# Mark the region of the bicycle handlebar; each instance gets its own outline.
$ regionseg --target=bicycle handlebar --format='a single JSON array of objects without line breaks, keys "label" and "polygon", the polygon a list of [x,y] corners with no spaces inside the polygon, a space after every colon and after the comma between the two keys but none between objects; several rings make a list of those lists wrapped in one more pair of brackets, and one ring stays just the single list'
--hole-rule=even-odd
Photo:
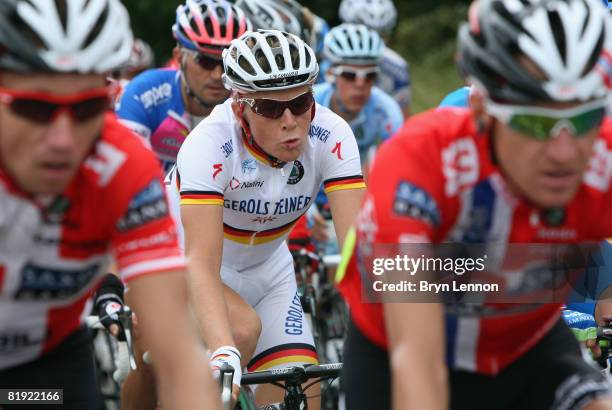
[{"label": "bicycle handlebar", "polygon": [[279,382],[286,382],[289,384],[301,384],[312,378],[331,377],[338,377],[342,369],[342,363],[327,364],[302,366],[295,366],[286,368],[247,373],[243,374],[241,380],[241,385],[249,385],[270,383]]}]

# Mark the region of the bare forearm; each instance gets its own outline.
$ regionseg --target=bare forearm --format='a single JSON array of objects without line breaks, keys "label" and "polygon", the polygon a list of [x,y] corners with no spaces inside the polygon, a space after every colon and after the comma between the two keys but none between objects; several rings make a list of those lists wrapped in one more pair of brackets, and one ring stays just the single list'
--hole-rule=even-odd
[{"label": "bare forearm", "polygon": [[188,305],[186,273],[155,274],[152,278],[135,279],[130,291],[132,303],[138,318],[139,327],[144,343],[149,349],[153,362],[161,400],[165,408],[182,409],[217,409],[216,394],[203,346],[199,341],[195,327],[195,322]]},{"label": "bare forearm", "polygon": [[235,345],[231,332],[228,309],[224,298],[223,285],[218,272],[214,272],[209,268],[200,269],[201,266],[206,266],[206,263],[199,263],[195,260],[190,265],[190,290],[193,303],[200,326],[200,331],[205,344],[209,350],[214,351],[220,346]]},{"label": "bare forearm", "polygon": [[434,303],[427,304],[405,303],[386,303],[384,306],[386,327],[389,339],[389,355],[393,384],[393,410],[411,410],[415,409],[436,410],[442,410],[448,408],[448,397],[447,374],[444,358],[444,348],[445,344],[442,314],[442,306]]},{"label": "bare forearm", "polygon": [[350,227],[354,222],[359,210],[363,196],[365,193],[365,189],[354,189],[350,190],[336,191],[329,194],[328,197],[332,213],[333,221],[338,241],[341,249],[343,245],[348,231]]},{"label": "bare forearm", "polygon": [[446,382],[447,373],[445,367],[437,363],[430,363],[423,359],[423,352],[409,346],[401,345],[395,347],[390,355],[390,362],[393,384],[392,388],[393,394],[393,410],[442,410],[448,408],[447,380]]}]

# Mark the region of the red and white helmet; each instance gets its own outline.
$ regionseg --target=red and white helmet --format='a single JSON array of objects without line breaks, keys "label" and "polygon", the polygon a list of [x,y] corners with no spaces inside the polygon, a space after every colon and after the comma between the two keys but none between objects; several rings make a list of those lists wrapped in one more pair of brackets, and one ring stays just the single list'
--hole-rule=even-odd
[{"label": "red and white helmet", "polygon": [[182,47],[203,53],[220,55],[224,48],[228,47],[233,39],[237,38],[247,31],[251,29],[251,24],[243,11],[239,8],[224,0],[187,0],[185,4],[179,6],[176,11],[176,21],[173,27],[173,33],[176,40]]}]

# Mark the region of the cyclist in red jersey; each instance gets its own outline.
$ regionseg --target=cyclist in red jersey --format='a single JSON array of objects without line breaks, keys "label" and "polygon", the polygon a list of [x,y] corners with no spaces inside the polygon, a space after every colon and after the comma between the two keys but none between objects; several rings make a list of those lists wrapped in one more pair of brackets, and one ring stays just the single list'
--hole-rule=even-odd
[{"label": "cyclist in red jersey", "polygon": [[[611,386],[597,370],[583,360],[577,342],[560,317],[559,304],[522,305],[519,309],[486,305],[474,306],[404,303],[366,303],[362,301],[363,277],[367,277],[372,245],[387,243],[432,243],[453,242],[503,246],[513,243],[569,243],[598,242],[612,235],[611,187],[612,123],[604,117],[612,70],[609,17],[599,2],[592,0],[561,0],[539,1],[479,0],[471,6],[468,23],[459,30],[459,64],[467,79],[479,89],[471,109],[451,108],[428,112],[409,120],[395,137],[383,146],[373,168],[362,209],[336,279],[351,308],[351,325],[345,348],[344,386],[348,408],[442,409],[506,409],[612,409]],[[597,319],[611,312],[609,306],[598,304]]]},{"label": "cyclist in red jersey", "polygon": [[[163,406],[188,410],[217,408],[217,394],[187,305],[188,293],[184,259],[178,246],[175,226],[168,211],[161,171],[155,157],[134,134],[122,127],[108,111],[112,91],[106,84],[106,75],[126,60],[133,44],[127,11],[118,0],[92,0],[85,2],[66,0],[2,0],[0,10],[0,387],[12,389],[63,389],[63,409],[99,410],[102,405],[96,382],[89,337],[82,321],[91,309],[91,296],[113,254],[123,280],[129,284],[132,307],[138,315],[140,328],[155,359]],[[1,407],[8,409],[20,406],[6,405],[3,397]]]}]

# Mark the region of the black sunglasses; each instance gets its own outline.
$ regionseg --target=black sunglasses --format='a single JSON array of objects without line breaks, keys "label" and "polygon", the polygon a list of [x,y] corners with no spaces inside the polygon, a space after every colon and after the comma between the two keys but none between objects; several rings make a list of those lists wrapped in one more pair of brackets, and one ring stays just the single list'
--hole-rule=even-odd
[{"label": "black sunglasses", "polygon": [[242,98],[238,99],[238,102],[244,102],[250,106],[252,111],[256,114],[267,118],[274,119],[280,118],[287,108],[290,110],[292,114],[297,116],[306,113],[311,108],[314,103],[314,98],[311,91],[306,92],[290,100],[284,101],[265,98],[256,99],[252,98]]},{"label": "black sunglasses", "polygon": [[219,65],[223,71],[223,63],[222,59],[217,59],[201,53],[191,50],[184,50],[186,53],[191,54],[193,59],[199,66],[201,68],[208,71],[214,71]]},{"label": "black sunglasses", "polygon": [[52,121],[55,116],[61,111],[66,110],[76,122],[84,122],[101,114],[110,108],[110,100],[114,90],[112,87],[103,87],[71,95],[57,95],[41,92],[21,91],[4,88],[0,88],[0,103],[5,104],[10,107],[11,111],[15,114],[37,123],[46,124]]}]

